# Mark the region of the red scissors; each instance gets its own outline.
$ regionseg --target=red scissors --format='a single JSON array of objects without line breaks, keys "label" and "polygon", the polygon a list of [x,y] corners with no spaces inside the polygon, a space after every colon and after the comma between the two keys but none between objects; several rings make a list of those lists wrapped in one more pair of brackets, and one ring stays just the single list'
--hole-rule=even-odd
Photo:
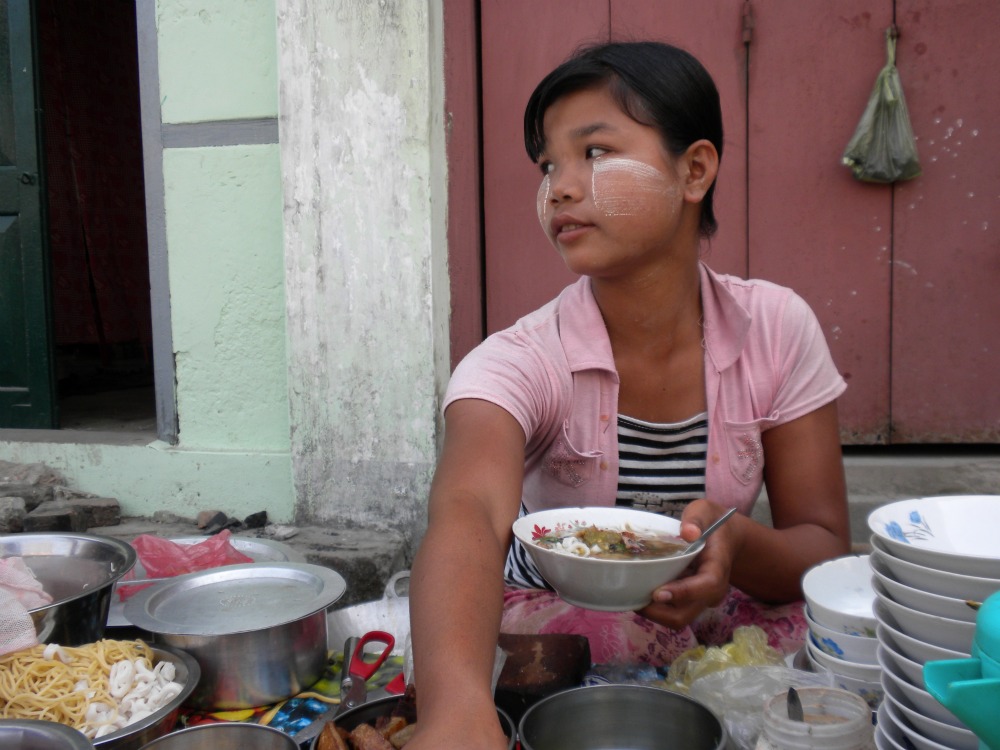
[{"label": "red scissors", "polygon": [[[360,638],[350,638],[345,653],[345,664],[341,681],[341,702],[335,717],[364,703],[367,696],[367,682],[390,655],[395,645],[395,638],[385,631],[370,631]],[[373,642],[385,644],[384,649],[371,661],[366,660],[365,647]]]}]

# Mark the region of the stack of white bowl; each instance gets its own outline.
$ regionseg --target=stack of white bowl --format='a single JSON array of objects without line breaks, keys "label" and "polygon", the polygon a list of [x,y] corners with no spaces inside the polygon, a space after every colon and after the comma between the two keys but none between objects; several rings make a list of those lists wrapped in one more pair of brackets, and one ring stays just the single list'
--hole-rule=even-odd
[{"label": "stack of white bowl", "polygon": [[1000,587],[1000,496],[944,496],[897,501],[869,514],[872,551],[870,556],[877,622],[878,657],[883,669],[884,701],[879,709],[875,740],[880,750],[977,750],[979,743],[975,735],[924,689],[923,664],[928,661],[969,657],[975,632],[976,609],[967,602],[981,602]]},{"label": "stack of white bowl", "polygon": [[876,620],[873,611],[874,595],[869,557],[852,555],[831,560],[814,567],[804,575],[802,583],[806,606],[805,613],[809,630],[806,652],[809,663],[815,671],[831,672],[834,685],[861,696],[876,711],[882,699],[881,668],[877,659]]}]

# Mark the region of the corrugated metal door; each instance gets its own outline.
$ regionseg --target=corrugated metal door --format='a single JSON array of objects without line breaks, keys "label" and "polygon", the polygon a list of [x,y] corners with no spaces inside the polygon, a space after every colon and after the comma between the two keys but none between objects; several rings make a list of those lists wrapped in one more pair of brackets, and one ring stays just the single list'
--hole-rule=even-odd
[{"label": "corrugated metal door", "polygon": [[[791,285],[809,301],[822,323],[835,358],[850,386],[841,403],[844,443],[996,442],[1000,424],[1000,390],[991,385],[1000,360],[1000,254],[996,237],[1000,199],[1000,142],[987,126],[1000,107],[994,91],[1000,53],[989,31],[1000,27],[1000,4],[987,0],[849,0],[820,4],[788,0],[705,0],[701,2],[625,0],[540,3],[529,0],[483,0],[482,17],[486,327],[492,333],[554,296],[571,278],[536,226],[534,195],[540,177],[524,155],[520,134],[523,105],[536,82],[580,42],[614,38],[658,38],[690,49],[707,65],[722,94],[726,133],[717,207],[722,227],[706,258],[717,269]],[[858,183],[839,161],[885,59],[884,32],[894,21],[900,30],[897,59],[925,169],[919,179],[891,186]]]}]

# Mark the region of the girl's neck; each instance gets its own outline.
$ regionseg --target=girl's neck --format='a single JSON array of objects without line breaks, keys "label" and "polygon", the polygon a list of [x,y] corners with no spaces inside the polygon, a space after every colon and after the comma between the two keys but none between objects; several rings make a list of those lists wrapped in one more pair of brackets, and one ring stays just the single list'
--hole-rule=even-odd
[{"label": "girl's neck", "polygon": [[595,298],[601,310],[613,349],[656,346],[672,347],[692,337],[701,338],[700,272],[697,262],[685,261],[660,265],[641,276],[618,279],[592,279],[592,287]]}]

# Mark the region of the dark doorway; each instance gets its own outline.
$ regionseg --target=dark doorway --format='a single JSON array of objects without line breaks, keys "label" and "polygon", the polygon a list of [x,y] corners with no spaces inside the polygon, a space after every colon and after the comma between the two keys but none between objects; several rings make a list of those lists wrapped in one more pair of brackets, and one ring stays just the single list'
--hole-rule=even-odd
[{"label": "dark doorway", "polygon": [[41,138],[48,237],[52,326],[51,336],[60,429],[155,429],[155,407],[152,370],[149,277],[141,137],[135,3],[131,0],[36,0],[37,56],[42,124]]}]

